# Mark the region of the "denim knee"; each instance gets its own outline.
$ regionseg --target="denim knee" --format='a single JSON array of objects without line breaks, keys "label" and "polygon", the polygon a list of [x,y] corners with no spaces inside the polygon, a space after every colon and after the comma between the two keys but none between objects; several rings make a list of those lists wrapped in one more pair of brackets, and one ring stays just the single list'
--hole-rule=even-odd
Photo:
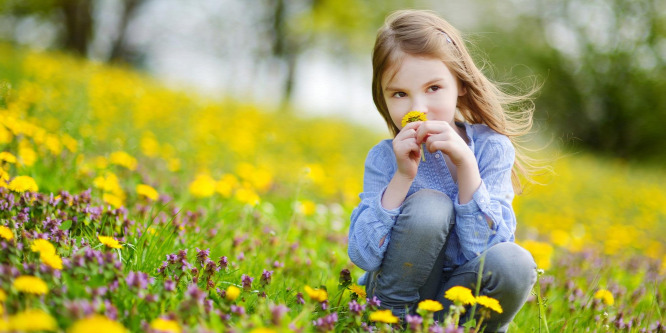
[{"label": "denim knee", "polygon": [[430,189],[423,189],[413,194],[406,199],[399,219],[401,223],[407,223],[412,234],[416,237],[430,237],[443,231],[446,235],[455,221],[455,215],[453,202],[446,194]]},{"label": "denim knee", "polygon": [[[493,251],[489,251],[486,255],[486,265],[484,271],[484,276],[489,274],[493,280],[501,285],[491,286],[486,287],[490,289],[496,288],[501,290],[519,294],[529,292],[535,283],[537,278],[535,261],[530,253],[518,245],[512,242],[498,243],[492,247]],[[501,275],[500,279],[493,279],[494,271]]]}]

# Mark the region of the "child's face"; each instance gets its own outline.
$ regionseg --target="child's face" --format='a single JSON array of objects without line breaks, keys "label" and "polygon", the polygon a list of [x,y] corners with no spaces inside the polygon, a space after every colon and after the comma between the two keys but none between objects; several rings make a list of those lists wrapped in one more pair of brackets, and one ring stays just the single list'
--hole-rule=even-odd
[{"label": "child's face", "polygon": [[445,121],[453,125],[458,96],[464,95],[465,90],[461,88],[459,81],[442,61],[436,58],[413,56],[406,53],[396,73],[391,79],[389,75],[384,75],[382,83],[384,98],[393,123],[400,129],[403,116],[410,111],[420,111],[426,113],[428,120],[436,120]]}]

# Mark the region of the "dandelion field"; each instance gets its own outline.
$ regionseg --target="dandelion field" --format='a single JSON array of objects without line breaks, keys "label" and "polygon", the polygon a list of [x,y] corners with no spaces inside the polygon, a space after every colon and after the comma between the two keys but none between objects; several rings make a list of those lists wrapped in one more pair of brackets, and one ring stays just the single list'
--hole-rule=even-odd
[{"label": "dandelion field", "polygon": [[[354,283],[362,272],[347,259],[346,238],[349,216],[361,191],[364,155],[382,136],[335,119],[305,119],[273,112],[269,108],[230,100],[212,100],[167,88],[134,71],[85,61],[55,53],[39,53],[0,44],[0,317],[0,331],[104,332],[129,331],[174,332],[389,331],[400,328]],[[511,332],[664,331],[666,284],[666,174],[662,171],[584,155],[549,150],[554,172],[537,178],[544,185],[531,185],[513,202],[518,218],[517,242],[532,252],[542,273],[532,296],[511,325]],[[411,331],[444,331],[430,321],[425,309],[421,324],[405,327]]]}]

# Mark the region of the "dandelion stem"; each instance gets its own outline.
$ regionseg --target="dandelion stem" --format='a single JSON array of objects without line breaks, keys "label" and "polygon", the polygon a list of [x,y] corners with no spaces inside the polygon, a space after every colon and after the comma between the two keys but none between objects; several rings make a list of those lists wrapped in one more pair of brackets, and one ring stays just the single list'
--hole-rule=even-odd
[{"label": "dandelion stem", "polygon": [[540,279],[540,275],[541,275],[538,271],[537,276],[537,281],[535,285],[538,306],[539,316],[539,332],[541,332],[541,327],[542,322],[543,322],[545,330],[546,333],[549,333],[548,325],[547,320],[545,313],[545,309],[543,306],[543,301],[541,296]]}]

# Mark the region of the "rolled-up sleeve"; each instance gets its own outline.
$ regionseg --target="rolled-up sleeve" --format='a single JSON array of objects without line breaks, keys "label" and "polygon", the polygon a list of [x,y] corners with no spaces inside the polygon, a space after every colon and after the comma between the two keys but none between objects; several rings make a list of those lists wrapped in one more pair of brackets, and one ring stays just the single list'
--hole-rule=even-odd
[{"label": "rolled-up sleeve", "polygon": [[364,177],[364,187],[360,197],[361,201],[352,213],[349,233],[348,254],[354,264],[366,271],[376,271],[380,266],[390,238],[390,232],[400,211],[401,207],[390,210],[383,208],[381,204],[381,198],[394,172],[391,161],[394,157],[390,146],[380,144],[371,149],[366,159]]},{"label": "rolled-up sleeve", "polygon": [[515,157],[515,150],[508,138],[498,136],[475,147],[475,153],[479,167],[482,182],[470,201],[464,204],[460,204],[457,196],[454,201],[456,213],[456,221],[455,228],[459,239],[462,255],[468,260],[472,259],[492,245],[502,242],[513,241],[516,224],[516,219],[511,205],[514,195],[511,178],[511,172]]}]

